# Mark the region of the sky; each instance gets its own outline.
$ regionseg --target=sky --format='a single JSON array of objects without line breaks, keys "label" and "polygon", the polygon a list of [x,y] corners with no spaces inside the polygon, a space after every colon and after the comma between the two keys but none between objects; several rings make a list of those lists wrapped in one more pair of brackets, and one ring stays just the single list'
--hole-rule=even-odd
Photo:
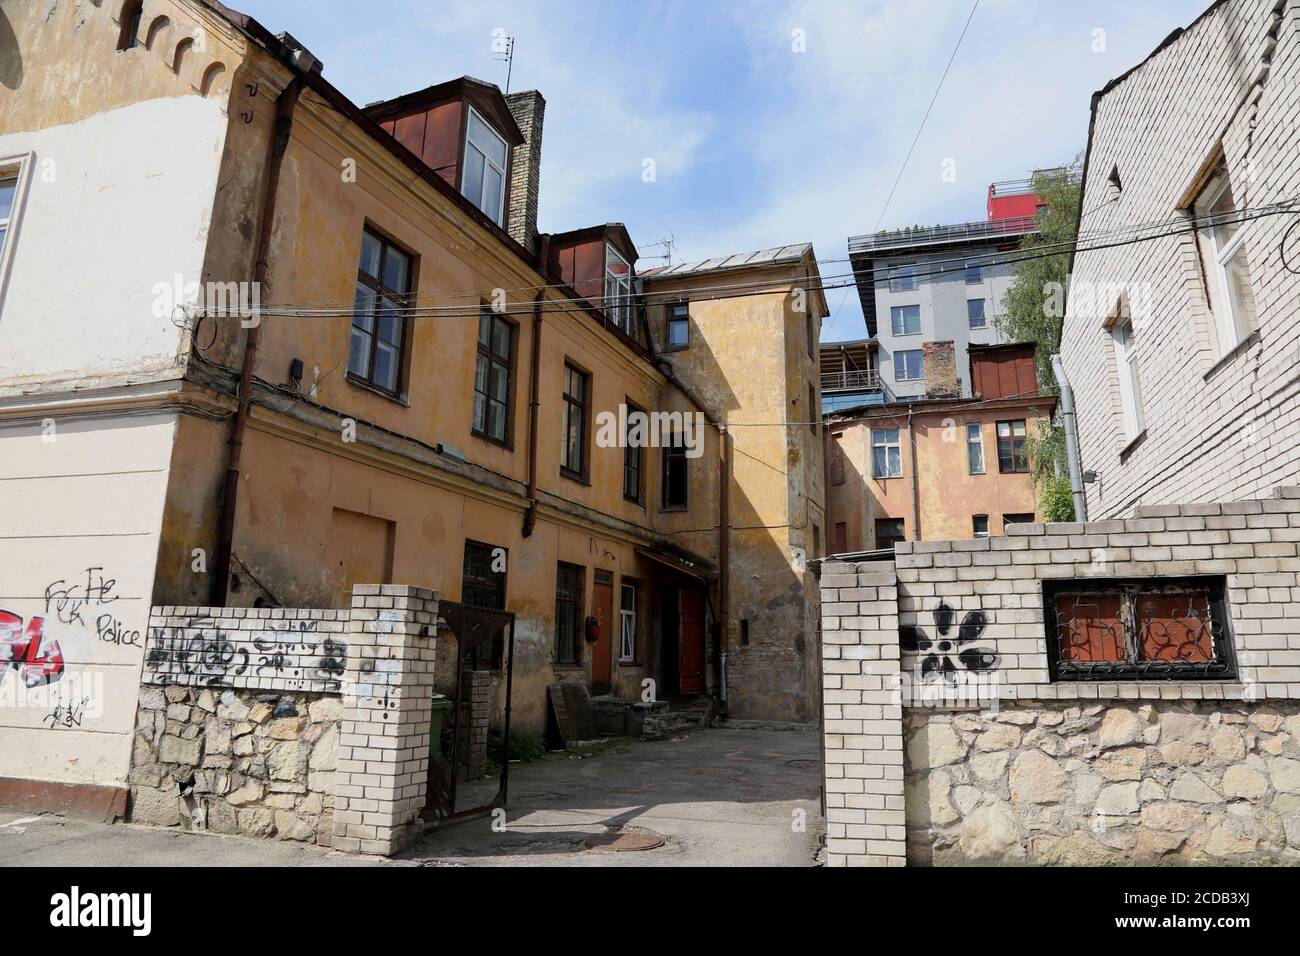
[{"label": "sky", "polygon": [[[1074,161],[1085,148],[1091,94],[1147,56],[1170,32],[1191,22],[1211,0],[981,0],[892,199],[889,194],[975,0],[537,0],[425,0],[226,0],[276,33],[287,30],[324,62],[324,76],[357,104],[386,99],[465,74],[506,86],[507,66],[494,50],[494,37],[515,37],[509,91],[536,89],[546,98],[539,217],[540,231],[557,232],[610,221],[624,222],[642,255],[640,269],[664,264],[664,241],[671,238],[674,263],[810,241],[821,260],[844,259],[849,236],[885,229],[984,219],[988,184]],[[824,342],[865,337],[865,329],[854,289],[828,289]],[[823,261],[819,268],[827,286],[846,281],[847,262]]]}]

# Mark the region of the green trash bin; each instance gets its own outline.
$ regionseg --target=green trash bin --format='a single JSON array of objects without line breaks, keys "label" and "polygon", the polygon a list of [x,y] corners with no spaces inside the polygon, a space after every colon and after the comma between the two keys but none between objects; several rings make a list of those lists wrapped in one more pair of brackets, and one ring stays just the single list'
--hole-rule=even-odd
[{"label": "green trash bin", "polygon": [[452,707],[452,700],[444,694],[433,693],[431,700],[431,710],[429,756],[430,765],[436,763],[440,765],[444,763],[444,756],[441,749],[441,734],[442,728]]}]

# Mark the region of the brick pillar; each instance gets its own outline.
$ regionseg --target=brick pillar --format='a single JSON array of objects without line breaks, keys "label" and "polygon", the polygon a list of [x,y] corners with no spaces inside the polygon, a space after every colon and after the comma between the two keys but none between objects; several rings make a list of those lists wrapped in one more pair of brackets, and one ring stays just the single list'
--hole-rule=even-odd
[{"label": "brick pillar", "polygon": [[906,861],[906,827],[904,807],[904,770],[897,576],[892,562],[858,564],[831,563],[824,566],[821,580],[824,726],[828,866],[903,866]]},{"label": "brick pillar", "polygon": [[343,711],[338,752],[333,845],[337,850],[394,855],[422,831],[419,816],[425,804],[438,597],[431,589],[402,585],[358,585],[354,588],[348,638],[349,650],[343,682]]},{"label": "brick pillar", "polygon": [[466,780],[475,780],[482,777],[486,766],[488,727],[491,706],[490,693],[492,672],[485,670],[475,670],[464,675],[464,691],[467,696],[467,736],[465,747]]}]

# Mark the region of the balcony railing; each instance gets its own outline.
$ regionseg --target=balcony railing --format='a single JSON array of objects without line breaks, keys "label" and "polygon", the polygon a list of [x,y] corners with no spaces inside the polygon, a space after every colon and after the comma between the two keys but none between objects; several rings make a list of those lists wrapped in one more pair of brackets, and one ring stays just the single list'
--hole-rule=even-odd
[{"label": "balcony railing", "polygon": [[878,370],[873,369],[867,370],[851,370],[821,373],[821,387],[823,392],[847,390],[879,390],[881,386]]},{"label": "balcony railing", "polygon": [[849,238],[850,254],[997,239],[1002,237],[1021,236],[1037,231],[1037,220],[1032,215],[989,221],[977,221],[959,224],[901,229]]}]

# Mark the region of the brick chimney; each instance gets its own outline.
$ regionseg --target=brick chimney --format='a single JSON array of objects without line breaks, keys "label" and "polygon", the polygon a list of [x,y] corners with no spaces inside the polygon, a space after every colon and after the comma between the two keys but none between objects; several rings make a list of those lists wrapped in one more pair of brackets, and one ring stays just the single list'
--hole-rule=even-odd
[{"label": "brick chimney", "polygon": [[960,396],[960,388],[956,373],[955,354],[955,344],[953,340],[944,340],[923,343],[923,367],[927,398],[951,398]]},{"label": "brick chimney", "polygon": [[532,90],[507,95],[506,100],[516,122],[525,139],[524,143],[513,148],[506,227],[509,234],[532,253],[536,251],[538,230],[537,225],[541,151],[545,101],[539,92]]}]

